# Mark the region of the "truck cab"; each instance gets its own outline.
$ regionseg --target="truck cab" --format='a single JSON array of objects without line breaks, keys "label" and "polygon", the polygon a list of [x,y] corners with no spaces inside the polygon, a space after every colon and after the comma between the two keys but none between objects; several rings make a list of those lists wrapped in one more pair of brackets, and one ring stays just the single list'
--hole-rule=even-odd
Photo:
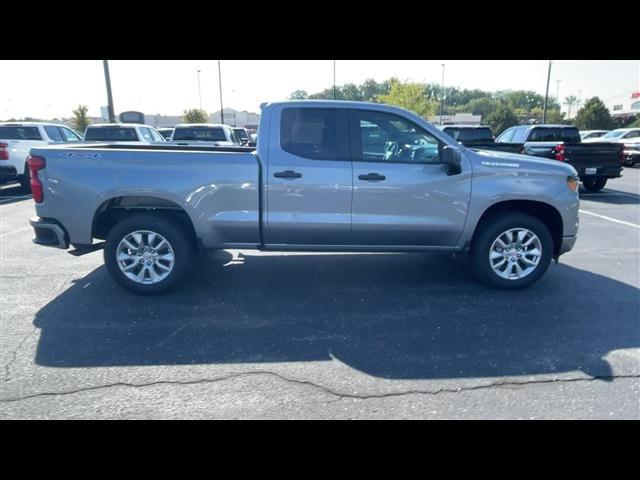
[{"label": "truck cab", "polygon": [[165,138],[152,126],[141,124],[119,123],[106,123],[102,124],[93,124],[88,126],[85,131],[85,142],[135,142],[143,144],[149,144],[157,142],[165,142]]}]

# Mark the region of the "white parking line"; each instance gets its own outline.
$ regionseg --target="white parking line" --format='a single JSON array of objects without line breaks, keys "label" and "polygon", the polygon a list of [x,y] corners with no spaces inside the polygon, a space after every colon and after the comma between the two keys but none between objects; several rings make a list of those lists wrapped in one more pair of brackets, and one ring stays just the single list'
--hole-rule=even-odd
[{"label": "white parking line", "polygon": [[579,212],[594,216],[600,218],[611,221],[617,223],[633,227],[640,229],[640,225],[634,224],[632,223],[619,220],[606,216],[580,209]]}]

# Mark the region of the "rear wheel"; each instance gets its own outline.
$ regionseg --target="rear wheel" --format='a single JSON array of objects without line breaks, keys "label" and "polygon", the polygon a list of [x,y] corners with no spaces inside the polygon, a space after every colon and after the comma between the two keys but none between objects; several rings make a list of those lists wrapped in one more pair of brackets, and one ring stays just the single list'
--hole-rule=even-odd
[{"label": "rear wheel", "polygon": [[587,192],[592,193],[596,193],[602,190],[605,186],[607,182],[607,178],[589,178],[582,181],[584,187]]},{"label": "rear wheel", "polygon": [[474,274],[483,282],[500,288],[511,289],[523,288],[535,282],[541,278],[549,267],[553,251],[553,240],[548,228],[539,219],[523,213],[513,212],[494,216],[483,223],[473,243],[471,250],[471,263]]},{"label": "rear wheel", "polygon": [[174,288],[187,272],[192,258],[192,243],[183,228],[172,220],[149,214],[140,214],[123,220],[113,227],[107,236],[104,257],[106,267],[113,278],[124,287],[139,294],[153,294],[162,293]]}]

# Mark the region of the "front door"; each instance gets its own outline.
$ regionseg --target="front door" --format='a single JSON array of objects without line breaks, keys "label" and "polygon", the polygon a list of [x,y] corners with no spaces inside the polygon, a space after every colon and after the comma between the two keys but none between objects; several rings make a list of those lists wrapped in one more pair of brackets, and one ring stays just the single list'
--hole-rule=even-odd
[{"label": "front door", "polygon": [[348,245],[351,221],[352,181],[352,168],[349,159],[347,112],[346,108],[333,108],[291,107],[283,106],[271,112],[272,118],[280,118],[280,122],[273,122],[270,128],[267,166],[264,178],[266,189],[266,206],[265,244],[270,245]]},{"label": "front door", "polygon": [[384,112],[368,110],[349,110],[353,167],[353,195],[351,244],[356,245],[433,247],[454,246],[459,238],[464,226],[470,197],[471,175],[468,164],[463,161],[463,172],[457,175],[448,175],[446,166],[440,160],[443,145],[436,137],[404,117]]}]

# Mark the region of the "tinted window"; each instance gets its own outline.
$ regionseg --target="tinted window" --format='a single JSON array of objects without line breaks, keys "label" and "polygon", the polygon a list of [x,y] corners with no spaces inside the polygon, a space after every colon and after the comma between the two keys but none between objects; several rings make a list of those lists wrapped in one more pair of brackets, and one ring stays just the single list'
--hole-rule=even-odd
[{"label": "tinted window", "polygon": [[540,127],[539,127],[533,129],[530,133],[528,141],[534,141],[549,142],[558,141],[579,143],[581,140],[578,130],[575,128]]},{"label": "tinted window", "polygon": [[32,127],[24,126],[26,127],[12,126],[0,126],[0,139],[11,140],[42,140],[42,139],[37,127]]},{"label": "tinted window", "polygon": [[173,130],[163,130],[159,132],[164,138],[168,140],[170,139],[173,132]]},{"label": "tinted window", "polygon": [[635,130],[627,133],[624,137],[625,138],[635,138],[640,137],[640,130]]},{"label": "tinted window", "polygon": [[62,142],[63,138],[61,133],[58,128],[59,127],[49,126],[45,126],[44,129],[48,137],[53,141],[57,141]]},{"label": "tinted window", "polygon": [[90,127],[86,129],[85,140],[90,141],[138,141],[138,137],[134,128],[107,127],[103,128],[92,128]]},{"label": "tinted window", "polygon": [[500,135],[496,141],[496,142],[501,143],[510,143],[515,132],[515,128],[511,128],[509,129],[508,129]]},{"label": "tinted window", "polygon": [[237,135],[239,139],[244,140],[248,140],[250,139],[245,130],[243,129],[234,129],[235,134]]},{"label": "tinted window", "polygon": [[281,148],[290,153],[303,157],[315,159],[339,159],[348,157],[348,152],[345,127],[339,131],[338,124],[344,112],[338,112],[338,109],[322,108],[286,108],[282,110],[280,140]]},{"label": "tinted window", "polygon": [[69,129],[64,127],[59,127],[61,132],[62,132],[64,139],[67,142],[76,142],[81,141],[81,139],[76,133]]},{"label": "tinted window", "polygon": [[352,155],[354,160],[393,162],[439,163],[439,143],[437,139],[427,132],[410,121],[396,115],[381,112],[353,110],[351,114],[352,129],[358,132],[353,138],[353,150]]},{"label": "tinted window", "polygon": [[227,139],[223,127],[181,127],[175,129],[172,140],[203,141],[227,141]]},{"label": "tinted window", "polygon": [[465,143],[466,142],[493,142],[493,136],[492,131],[488,128],[469,128],[447,127],[443,131],[451,136],[459,142]]}]

